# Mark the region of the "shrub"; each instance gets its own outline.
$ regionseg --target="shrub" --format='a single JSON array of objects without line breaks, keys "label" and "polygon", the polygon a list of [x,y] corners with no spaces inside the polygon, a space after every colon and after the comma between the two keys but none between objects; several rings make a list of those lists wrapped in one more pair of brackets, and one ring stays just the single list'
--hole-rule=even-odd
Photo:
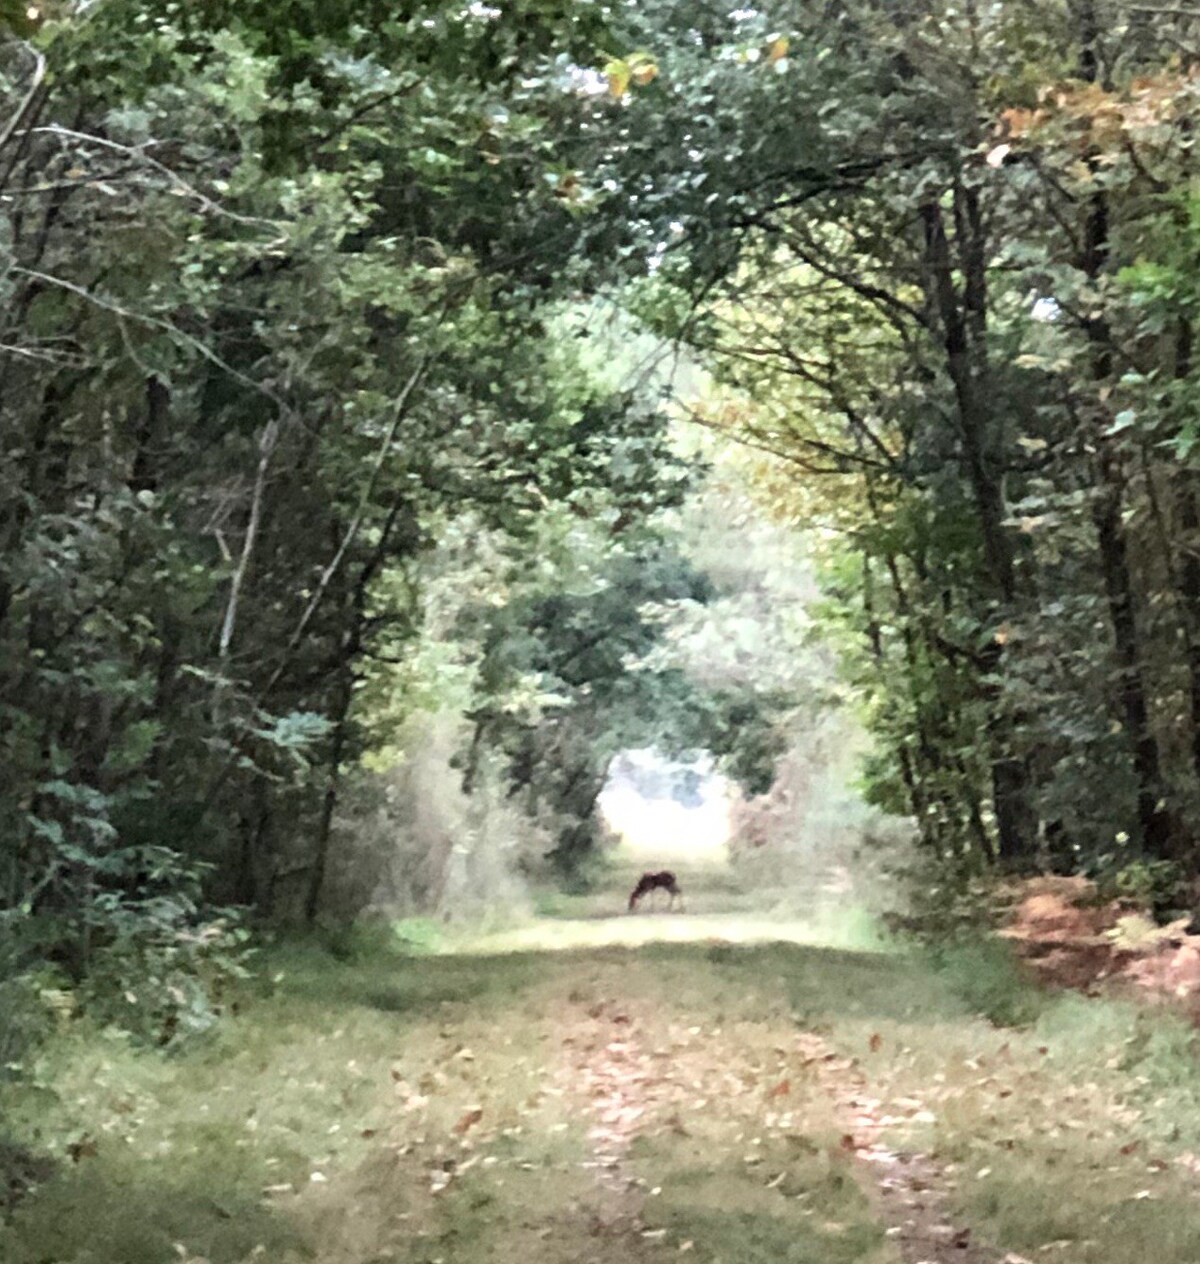
[{"label": "shrub", "polygon": [[1100,885],[1102,890],[1158,913],[1175,908],[1178,903],[1184,880],[1181,869],[1172,861],[1139,859],[1116,868],[1101,877]]},{"label": "shrub", "polygon": [[993,940],[981,939],[935,948],[932,953],[934,964],[953,990],[971,1010],[999,1027],[1026,1027],[1037,1021],[1045,1007],[1045,997],[1022,970],[1019,962],[1006,944]]},{"label": "shrub", "polygon": [[84,1009],[98,1021],[128,1033],[137,1041],[174,1048],[211,1030],[221,1013],[223,996],[231,982],[248,977],[249,933],[231,912],[203,916],[188,898],[179,895],[143,901],[126,901],[110,910],[107,942],[96,953],[80,990]]}]

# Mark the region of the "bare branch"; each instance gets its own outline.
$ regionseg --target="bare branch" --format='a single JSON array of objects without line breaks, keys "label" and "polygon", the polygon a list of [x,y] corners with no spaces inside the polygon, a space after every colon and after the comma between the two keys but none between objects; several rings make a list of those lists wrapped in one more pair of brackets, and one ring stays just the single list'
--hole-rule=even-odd
[{"label": "bare branch", "polygon": [[313,593],[285,648],[283,657],[265,686],[262,696],[267,697],[286,671],[291,656],[300,643],[324,597],[328,588],[360,530],[370,507],[375,487],[402,420],[407,416],[410,399],[436,358],[436,353],[428,352],[419,362],[402,389],[395,403],[391,420],[363,489],[354,515],[334,556],[324,569]]},{"label": "bare branch", "polygon": [[26,44],[21,45],[35,57],[35,63],[29,88],[17,109],[0,135],[0,152],[16,134],[27,116],[35,101],[46,75],[47,64],[45,55]]}]

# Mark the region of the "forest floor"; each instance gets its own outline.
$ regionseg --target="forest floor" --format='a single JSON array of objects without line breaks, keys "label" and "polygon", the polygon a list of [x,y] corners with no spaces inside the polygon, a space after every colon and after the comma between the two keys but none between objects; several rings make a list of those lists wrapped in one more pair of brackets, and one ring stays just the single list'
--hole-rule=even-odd
[{"label": "forest floor", "polygon": [[1200,1059],[1190,1027],[1164,1014],[1120,1002],[1032,992],[992,949],[964,950],[939,961],[882,947],[849,908],[832,918],[773,921],[716,873],[689,879],[689,912],[621,914],[621,892],[553,902],[533,926],[435,954],[399,955],[369,947],[281,947],[210,1044],[173,1057],[131,1049],[121,1037],[75,1029],[45,1048],[24,1087],[0,1097],[6,1130],[56,1157],[59,1172],[21,1203],[0,1236],[4,1264],[242,1264],[383,1264],[611,1264],[681,1258],[705,1264],[1018,1264],[1195,1264],[1200,1258]]}]

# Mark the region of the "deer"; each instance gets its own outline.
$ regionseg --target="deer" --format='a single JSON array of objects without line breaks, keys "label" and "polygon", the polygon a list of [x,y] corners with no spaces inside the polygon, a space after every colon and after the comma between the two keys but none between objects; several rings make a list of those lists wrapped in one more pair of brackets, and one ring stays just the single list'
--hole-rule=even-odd
[{"label": "deer", "polygon": [[674,874],[668,871],[643,873],[636,885],[629,898],[628,911],[634,912],[641,897],[657,889],[666,890],[669,894],[668,908],[673,907],[676,897],[682,902],[682,894]]}]

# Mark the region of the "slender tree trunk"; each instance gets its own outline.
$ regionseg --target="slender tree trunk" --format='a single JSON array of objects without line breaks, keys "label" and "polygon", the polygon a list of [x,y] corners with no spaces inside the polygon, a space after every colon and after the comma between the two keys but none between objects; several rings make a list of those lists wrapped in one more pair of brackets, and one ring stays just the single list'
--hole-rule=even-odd
[{"label": "slender tree trunk", "polygon": [[1139,641],[1126,536],[1121,518],[1120,478],[1111,467],[1114,455],[1108,450],[1100,456],[1100,486],[1093,513],[1113,635],[1122,718],[1130,746],[1137,786],[1137,816],[1144,846],[1153,854],[1159,854],[1166,841],[1166,829],[1160,804],[1162,780],[1158,747],[1150,727],[1149,713],[1139,651]]},{"label": "slender tree trunk", "polygon": [[1200,782],[1200,512],[1198,478],[1194,471],[1182,471],[1176,479],[1176,504],[1180,530],[1180,589],[1187,627],[1187,647],[1191,709],[1190,754],[1196,778]]},{"label": "slender tree trunk", "polygon": [[[997,613],[1006,615],[1015,605],[1016,583],[1013,549],[1004,524],[1006,516],[1002,483],[1003,463],[991,414],[986,345],[986,253],[978,204],[961,185],[954,190],[956,217],[960,230],[970,238],[960,244],[960,267],[964,275],[964,301],[959,298],[943,213],[938,201],[929,201],[922,208],[929,296],[941,326],[946,369],[954,390],[965,469],[973,495],[982,542],[985,568]],[[999,687],[989,690],[987,738],[992,775],[992,794],[1002,866],[1017,869],[1030,861],[1037,832],[1026,762],[1015,753],[1017,720],[1006,712]],[[984,674],[999,676],[1004,670],[1004,650],[996,643],[985,656]]]},{"label": "slender tree trunk", "polygon": [[325,793],[323,797],[305,901],[305,919],[310,924],[314,923],[318,914],[325,881],[327,875],[333,820],[340,788],[342,767],[348,736],[348,721],[353,685],[353,671],[348,662],[342,669],[342,680],[334,710],[334,728],[330,751]]},{"label": "slender tree trunk", "polygon": [[[1015,598],[1015,577],[1013,551],[1004,524],[1006,516],[1001,478],[1002,466],[995,449],[987,380],[979,368],[986,363],[982,347],[972,352],[968,321],[962,309],[954,280],[954,271],[941,208],[935,201],[922,207],[926,244],[926,256],[935,304],[941,324],[947,372],[954,388],[966,469],[975,502],[987,572],[998,599],[1007,607]],[[972,324],[977,326],[982,318],[977,305],[984,303],[982,278],[969,276],[967,283]],[[964,249],[965,265],[973,271],[983,263],[979,249]]]},{"label": "slender tree trunk", "polygon": [[[910,752],[902,742],[895,747],[900,776],[908,798],[911,813],[916,822],[923,843],[936,852],[940,852],[940,841],[933,830],[929,801],[923,785],[916,772]],[[877,670],[882,678],[888,674],[881,627],[876,612],[874,597],[874,584],[869,555],[863,554],[863,602],[866,619],[866,635]]]},{"label": "slender tree trunk", "polygon": [[[1200,785],[1200,505],[1198,501],[1200,483],[1194,470],[1186,467],[1176,471],[1172,483],[1175,514],[1179,529],[1177,547],[1179,560],[1176,566],[1169,537],[1164,543],[1170,577],[1179,601],[1189,684],[1191,726],[1189,747],[1192,767],[1196,780]],[[1194,333],[1190,318],[1181,315],[1178,322],[1174,346],[1173,376],[1176,382],[1186,381],[1191,374],[1194,357]],[[1154,505],[1156,518],[1165,537],[1164,516],[1155,500]]]},{"label": "slender tree trunk", "polygon": [[342,647],[339,684],[331,716],[334,726],[325,792],[323,797],[305,903],[305,919],[311,924],[317,916],[327,873],[333,820],[340,790],[342,771],[349,733],[349,720],[355,681],[355,665],[364,648],[363,642],[367,624],[367,605],[370,586],[384,565],[398,526],[407,521],[410,529],[415,522],[415,512],[404,496],[396,496],[380,531],[379,539],[359,571],[349,593],[350,621]]},{"label": "slender tree trunk", "polygon": [[260,903],[260,891],[259,876],[264,841],[269,830],[271,816],[269,794],[266,784],[260,779],[255,784],[253,808],[242,821],[241,846],[239,850],[235,897],[238,903],[249,908],[258,908]]},{"label": "slender tree trunk", "polygon": [[[1137,783],[1137,817],[1144,847],[1153,855],[1160,855],[1167,846],[1169,831],[1162,805],[1164,785],[1157,742],[1151,730],[1126,529],[1123,514],[1125,476],[1121,456],[1113,440],[1100,433],[1095,436],[1097,455],[1094,464],[1096,494],[1092,510],[1112,630],[1119,683],[1119,702]],[[1080,267],[1092,282],[1099,281],[1107,269],[1110,256],[1109,198],[1102,188],[1089,199]],[[1112,332],[1104,314],[1086,317],[1083,328],[1090,348],[1091,378],[1098,390],[1111,382],[1114,362]],[[1087,0],[1080,7],[1080,74],[1087,82],[1098,82],[1101,74],[1098,52],[1099,30],[1093,5]],[[1099,410],[1098,429],[1108,420],[1103,405]]]}]

